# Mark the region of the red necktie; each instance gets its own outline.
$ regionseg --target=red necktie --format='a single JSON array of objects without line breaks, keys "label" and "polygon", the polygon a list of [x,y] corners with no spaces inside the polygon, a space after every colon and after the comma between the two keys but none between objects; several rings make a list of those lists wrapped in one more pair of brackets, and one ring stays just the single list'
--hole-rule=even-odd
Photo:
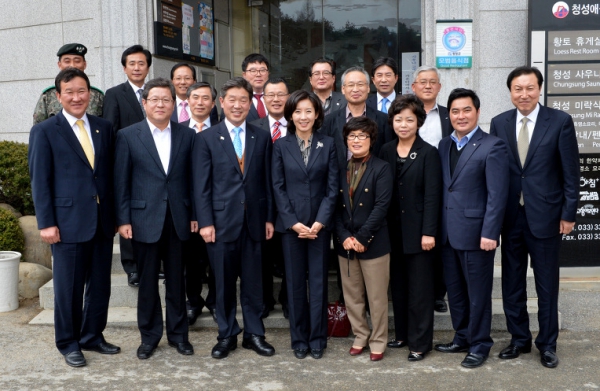
[{"label": "red necktie", "polygon": [[274,129],[272,135],[272,141],[273,143],[282,136],[279,128],[280,124],[279,120],[274,123]]},{"label": "red necktie", "polygon": [[266,117],[267,113],[266,112],[265,107],[261,99],[263,95],[264,94],[254,94],[254,96],[257,100],[257,111],[260,119]]}]

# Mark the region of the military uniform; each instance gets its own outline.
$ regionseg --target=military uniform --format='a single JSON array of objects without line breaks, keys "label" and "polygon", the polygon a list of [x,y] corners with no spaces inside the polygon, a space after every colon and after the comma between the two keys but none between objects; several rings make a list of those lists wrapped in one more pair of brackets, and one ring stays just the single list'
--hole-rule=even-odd
[{"label": "military uniform", "polygon": [[[55,115],[63,109],[63,108],[56,95],[56,89],[54,85],[44,90],[36,105],[33,116],[33,121],[34,125],[39,123]],[[89,105],[86,111],[88,114],[101,117],[102,116],[104,97],[104,93],[98,88],[91,86],[90,91],[90,100]]]}]

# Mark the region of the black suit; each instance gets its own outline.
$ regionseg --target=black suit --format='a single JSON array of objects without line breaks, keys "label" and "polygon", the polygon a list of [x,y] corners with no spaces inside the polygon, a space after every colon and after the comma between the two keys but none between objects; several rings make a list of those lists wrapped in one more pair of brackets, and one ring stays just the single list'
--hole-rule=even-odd
[{"label": "black suit", "polygon": [[333,91],[331,94],[331,100],[330,104],[328,108],[323,114],[327,115],[342,108],[343,107],[347,104],[347,101],[344,95],[340,92]]},{"label": "black suit", "polygon": [[442,138],[449,136],[452,133],[453,129],[451,123],[449,119],[449,114],[448,109],[444,106],[438,105],[438,108],[440,119],[442,131]]},{"label": "black suit", "polygon": [[[127,81],[107,90],[105,94],[102,117],[111,123],[115,137],[119,130],[137,123],[144,120],[145,116],[139,101],[129,81]],[[119,236],[121,260],[124,271],[128,274],[137,272],[137,263],[134,257],[131,241],[130,239],[125,239]]]},{"label": "black suit", "polygon": [[434,252],[422,250],[422,239],[424,235],[436,238],[438,234],[439,220],[442,193],[441,164],[437,149],[417,136],[400,170],[398,164],[397,141],[392,141],[383,146],[380,157],[389,163],[394,179],[394,193],[388,213],[388,224],[392,246],[390,272],[390,279],[395,319],[396,341],[407,341],[411,351],[426,352],[432,349],[433,332],[434,282]]},{"label": "black suit", "polygon": [[94,151],[94,168],[92,168],[73,129],[62,112],[36,125],[31,129],[29,143],[29,169],[38,228],[42,229],[56,226],[59,230],[60,241],[52,245],[55,300],[55,339],[57,347],[62,355],[105,342],[102,333],[106,325],[110,295],[112,243],[114,235],[114,209],[112,175],[113,136],[111,126],[106,120],[87,114]]}]

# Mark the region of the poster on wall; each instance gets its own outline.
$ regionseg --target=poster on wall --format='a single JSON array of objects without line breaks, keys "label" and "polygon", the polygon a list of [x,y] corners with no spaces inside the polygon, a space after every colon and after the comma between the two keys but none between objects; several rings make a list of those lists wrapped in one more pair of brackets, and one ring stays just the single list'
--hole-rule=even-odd
[{"label": "poster on wall", "polygon": [[155,45],[155,51],[156,55],[178,60],[183,60],[211,66],[215,66],[215,58],[214,15],[213,0],[183,0],[179,1],[171,0],[156,0],[155,7],[155,21],[154,25]]},{"label": "poster on wall", "polygon": [[436,20],[436,64],[437,68],[472,68],[472,20]]}]

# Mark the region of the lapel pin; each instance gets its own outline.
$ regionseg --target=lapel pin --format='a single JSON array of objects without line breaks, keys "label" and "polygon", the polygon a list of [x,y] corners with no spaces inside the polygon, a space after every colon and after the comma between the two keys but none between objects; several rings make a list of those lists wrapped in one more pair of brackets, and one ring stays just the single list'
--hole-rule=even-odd
[{"label": "lapel pin", "polygon": [[476,143],[472,144],[475,146],[476,146]]},{"label": "lapel pin", "polygon": [[99,133],[99,130],[96,130],[96,133]]},{"label": "lapel pin", "polygon": [[413,160],[416,158],[417,154],[416,152],[412,152],[409,157]]},{"label": "lapel pin", "polygon": [[317,145],[316,149],[320,149],[318,148],[323,147],[323,143],[319,141],[318,143],[317,141]]},{"label": "lapel pin", "polygon": [[224,137],[222,136],[220,136],[220,140],[224,140]]},{"label": "lapel pin", "polygon": [[254,139],[254,136],[251,136],[252,139]]}]

